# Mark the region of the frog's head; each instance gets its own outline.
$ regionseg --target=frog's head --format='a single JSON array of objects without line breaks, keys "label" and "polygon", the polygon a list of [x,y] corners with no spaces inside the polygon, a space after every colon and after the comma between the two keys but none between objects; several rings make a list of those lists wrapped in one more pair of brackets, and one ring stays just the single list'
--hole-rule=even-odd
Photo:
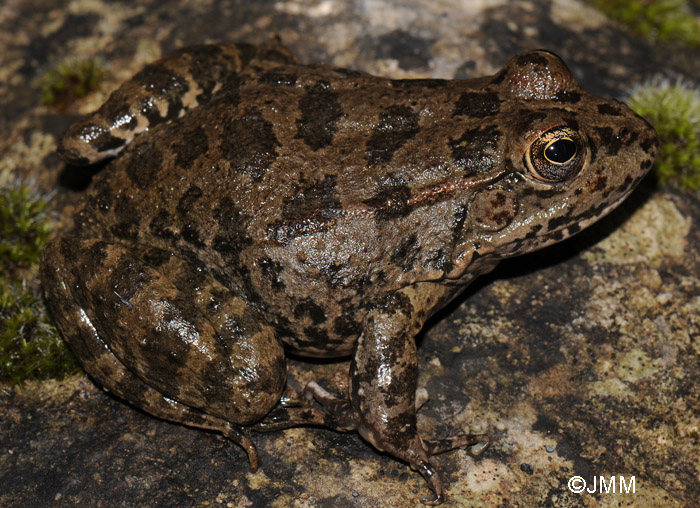
[{"label": "frog's head", "polygon": [[563,61],[554,54],[543,51],[533,51],[516,56],[497,74],[490,79],[487,89],[499,98],[498,112],[492,117],[498,138],[499,151],[488,170],[480,174],[489,176],[474,187],[466,209],[461,238],[455,256],[454,270],[449,276],[459,277],[470,263],[478,258],[499,259],[533,251],[572,236],[608,213],[624,200],[652,167],[658,150],[658,136],[649,124],[622,103],[597,97],[582,91]]}]

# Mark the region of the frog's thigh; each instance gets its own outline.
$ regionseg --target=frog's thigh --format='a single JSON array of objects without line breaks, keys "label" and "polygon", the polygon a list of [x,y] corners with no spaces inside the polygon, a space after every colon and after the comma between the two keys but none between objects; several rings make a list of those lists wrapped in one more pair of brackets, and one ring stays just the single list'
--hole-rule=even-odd
[{"label": "frog's thigh", "polygon": [[247,424],[257,421],[275,405],[284,387],[285,371],[283,350],[269,326],[264,325],[245,304],[207,273],[164,251],[139,247],[127,247],[96,240],[80,240],[68,237],[52,242],[42,258],[42,274],[50,306],[66,339],[82,360],[88,372],[107,388],[155,415],[187,424],[212,428],[204,421],[216,417],[233,424]]}]

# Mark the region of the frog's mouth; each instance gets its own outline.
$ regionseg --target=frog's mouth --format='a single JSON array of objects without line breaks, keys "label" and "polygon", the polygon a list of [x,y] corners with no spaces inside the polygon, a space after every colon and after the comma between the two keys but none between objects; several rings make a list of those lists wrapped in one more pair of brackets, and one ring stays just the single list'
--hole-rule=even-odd
[{"label": "frog's mouth", "polygon": [[[635,183],[616,199],[610,203],[598,209],[593,208],[581,213],[566,224],[552,230],[544,231],[534,237],[515,239],[501,249],[485,250],[473,250],[470,257],[468,248],[464,259],[470,260],[465,264],[457,263],[452,271],[444,276],[447,280],[462,281],[467,277],[470,281],[476,276],[472,272],[476,269],[474,263],[479,263],[485,267],[481,274],[488,272],[501,260],[520,255],[537,251],[574,236],[609,214],[623,202],[637,188]],[[469,270],[465,270],[465,266],[470,266]]]},{"label": "frog's mouth", "polygon": [[584,219],[574,221],[573,224],[566,225],[538,236],[541,242],[536,248],[539,249],[574,236],[609,214],[623,202],[633,191],[637,187],[634,185],[619,197],[611,203],[605,206],[588,217]]}]

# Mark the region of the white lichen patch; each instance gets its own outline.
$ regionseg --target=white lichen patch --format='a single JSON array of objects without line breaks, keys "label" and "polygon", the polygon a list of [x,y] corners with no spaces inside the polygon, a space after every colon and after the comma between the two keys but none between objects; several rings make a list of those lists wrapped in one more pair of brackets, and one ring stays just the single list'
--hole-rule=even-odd
[{"label": "white lichen patch", "polygon": [[601,262],[613,264],[647,263],[654,267],[659,267],[663,261],[669,257],[682,258],[687,247],[687,237],[691,224],[691,219],[680,212],[672,200],[662,194],[654,196],[647,202],[615,232],[597,244],[596,249],[583,254],[582,258],[592,264],[596,264]]}]

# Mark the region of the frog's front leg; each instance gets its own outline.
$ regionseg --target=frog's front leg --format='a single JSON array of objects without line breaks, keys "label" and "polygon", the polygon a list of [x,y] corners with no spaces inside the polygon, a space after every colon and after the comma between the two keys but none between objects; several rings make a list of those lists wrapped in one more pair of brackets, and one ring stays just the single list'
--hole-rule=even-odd
[{"label": "frog's front leg", "polygon": [[367,316],[362,334],[358,341],[350,372],[350,399],[358,421],[357,431],[378,449],[407,462],[425,478],[435,495],[433,500],[422,500],[429,504],[438,504],[444,500],[441,479],[428,460],[428,454],[417,432],[416,422],[415,396],[417,385],[417,358],[415,337],[425,321],[416,311],[410,298],[402,293],[391,294],[386,302]]},{"label": "frog's front leg", "polygon": [[270,44],[258,46],[242,43],[223,43],[194,46],[178,51],[150,64],[119,87],[97,111],[72,124],[58,145],[58,152],[64,160],[75,165],[88,165],[116,155],[141,132],[184,115],[189,110],[207,101],[222,88],[233,85],[235,77],[251,67],[258,73],[267,68],[296,62],[294,55],[274,39]]},{"label": "frog's front leg", "polygon": [[250,459],[251,470],[257,467],[255,447],[245,433],[245,427],[261,419],[278,401],[284,387],[286,373],[283,348],[271,328],[241,299],[216,280],[206,269],[165,250],[67,236],[52,241],[42,255],[41,274],[49,306],[61,331],[89,374],[103,387],[155,416],[184,424],[218,431],[244,447]]},{"label": "frog's front leg", "polygon": [[376,448],[404,461],[421,474],[434,492],[434,499],[422,498],[424,503],[433,505],[443,503],[444,497],[441,479],[427,457],[453,449],[476,445],[475,453],[481,453],[488,443],[488,437],[484,435],[461,435],[434,441],[421,438],[416,428],[417,358],[415,337],[428,315],[428,310],[436,295],[425,295],[410,288],[389,296],[385,302],[370,312],[366,318],[362,334],[357,343],[350,373],[350,401],[339,399],[332,396],[315,383],[310,383],[305,391],[321,404],[343,430],[356,430]]}]

